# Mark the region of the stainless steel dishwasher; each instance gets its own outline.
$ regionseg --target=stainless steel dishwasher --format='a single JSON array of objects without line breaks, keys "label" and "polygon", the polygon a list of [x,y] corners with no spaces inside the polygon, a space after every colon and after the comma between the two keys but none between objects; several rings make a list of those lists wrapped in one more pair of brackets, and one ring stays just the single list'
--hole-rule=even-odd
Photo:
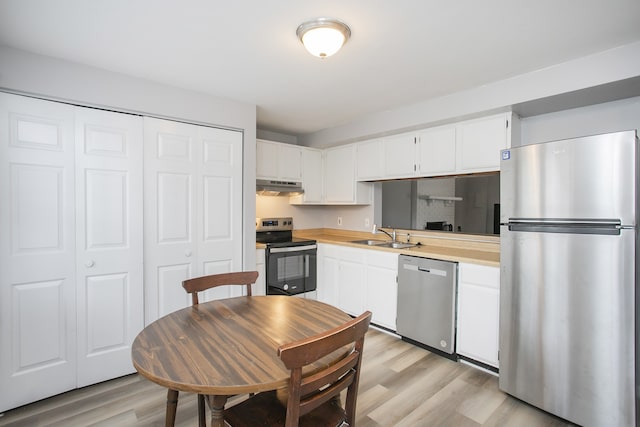
[{"label": "stainless steel dishwasher", "polygon": [[455,359],[455,327],[456,307],[457,263],[405,255],[399,255],[398,275],[397,322],[397,333],[407,341],[424,345],[447,357]]}]

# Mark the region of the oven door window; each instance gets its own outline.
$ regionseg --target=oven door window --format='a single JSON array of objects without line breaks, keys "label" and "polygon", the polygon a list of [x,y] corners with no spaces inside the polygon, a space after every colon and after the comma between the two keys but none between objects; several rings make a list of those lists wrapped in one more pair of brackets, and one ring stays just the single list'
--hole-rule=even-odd
[{"label": "oven door window", "polygon": [[278,282],[289,280],[303,279],[308,276],[309,271],[308,264],[308,255],[297,255],[295,256],[286,256],[277,258],[277,278]]}]

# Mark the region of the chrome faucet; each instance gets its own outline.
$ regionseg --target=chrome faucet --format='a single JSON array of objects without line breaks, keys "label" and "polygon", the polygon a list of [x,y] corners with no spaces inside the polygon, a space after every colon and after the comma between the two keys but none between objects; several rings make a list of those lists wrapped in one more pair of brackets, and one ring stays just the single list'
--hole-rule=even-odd
[{"label": "chrome faucet", "polygon": [[376,234],[380,232],[384,233],[385,234],[391,238],[394,243],[396,240],[396,230],[394,229],[392,229],[392,233],[391,234],[381,228],[378,228],[376,224],[373,224],[372,233],[372,234]]}]

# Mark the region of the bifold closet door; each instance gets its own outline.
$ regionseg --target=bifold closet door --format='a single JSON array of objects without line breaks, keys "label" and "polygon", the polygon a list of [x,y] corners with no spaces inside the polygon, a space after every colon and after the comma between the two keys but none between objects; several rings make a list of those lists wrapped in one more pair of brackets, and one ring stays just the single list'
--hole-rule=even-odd
[{"label": "bifold closet door", "polygon": [[[144,117],[145,154],[144,240],[145,266],[145,320],[147,324],[156,319],[190,304],[190,300],[181,285],[182,280],[202,275],[227,272],[242,269],[242,132],[214,128]],[[203,300],[231,296],[235,290],[219,289],[203,294]]]},{"label": "bifold closet door", "polygon": [[142,228],[143,206],[143,119],[139,116],[77,107],[75,117],[76,171],[76,254],[78,363],[78,387],[91,384],[135,372],[131,359],[131,343],[144,326],[143,277],[143,237]]},{"label": "bifold closet door", "polygon": [[75,388],[77,367],[76,322],[74,159],[74,106],[0,93],[0,391],[0,412],[30,402]]}]

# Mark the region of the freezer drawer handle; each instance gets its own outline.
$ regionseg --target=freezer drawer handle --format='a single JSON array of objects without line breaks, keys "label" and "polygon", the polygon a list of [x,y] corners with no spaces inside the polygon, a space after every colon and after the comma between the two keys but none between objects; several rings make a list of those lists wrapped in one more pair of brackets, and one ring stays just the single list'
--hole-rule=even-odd
[{"label": "freezer drawer handle", "polygon": [[619,219],[550,219],[528,218],[511,218],[507,224],[509,231],[554,233],[577,234],[619,235],[621,229],[625,228]]}]

